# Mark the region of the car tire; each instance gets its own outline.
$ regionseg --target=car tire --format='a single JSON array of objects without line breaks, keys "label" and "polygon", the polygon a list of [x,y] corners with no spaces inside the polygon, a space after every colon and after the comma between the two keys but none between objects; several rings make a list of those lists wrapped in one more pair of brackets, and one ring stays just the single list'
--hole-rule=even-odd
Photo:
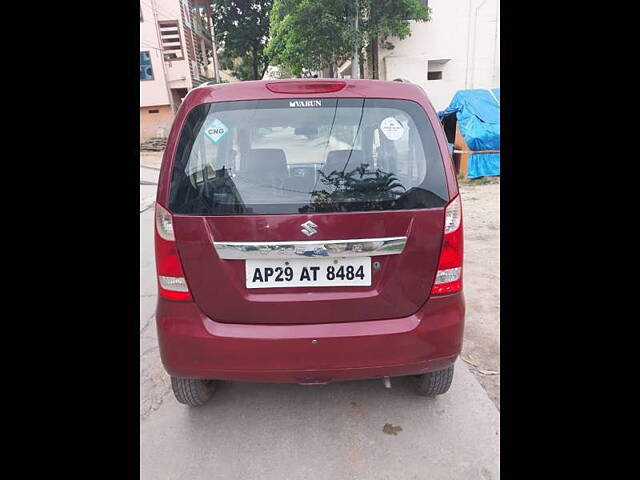
[{"label": "car tire", "polygon": [[211,397],[216,389],[217,383],[215,380],[204,380],[187,378],[171,377],[172,390],[177,401],[183,404],[195,407],[204,405]]},{"label": "car tire", "polygon": [[416,390],[419,395],[432,397],[446,393],[449,389],[452,382],[454,371],[454,366],[452,365],[445,369],[424,374],[417,376],[416,383]]}]

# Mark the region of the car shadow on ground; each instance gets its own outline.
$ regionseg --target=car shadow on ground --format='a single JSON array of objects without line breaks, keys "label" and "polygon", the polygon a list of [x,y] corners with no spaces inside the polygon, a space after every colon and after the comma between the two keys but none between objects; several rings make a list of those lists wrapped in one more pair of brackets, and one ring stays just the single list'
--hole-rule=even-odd
[{"label": "car shadow on ground", "polygon": [[497,479],[499,468],[499,413],[468,369],[458,363],[452,386],[446,394],[433,398],[422,397],[413,391],[410,378],[392,378],[392,389],[386,389],[380,379],[342,382],[316,386],[239,382],[222,382],[208,404],[193,409],[180,404],[169,394],[161,407],[141,424],[141,455],[145,478],[203,478],[424,478],[428,470],[430,478],[454,479],[463,478]]},{"label": "car shadow on ground", "polygon": [[370,424],[372,433],[384,433],[384,426],[388,424],[406,431],[407,423],[412,424],[419,418],[445,416],[453,387],[447,394],[433,398],[420,396],[414,390],[412,377],[391,378],[392,388],[385,388],[381,379],[336,382],[325,385],[308,385],[244,382],[219,382],[215,394],[207,404],[198,408],[191,408],[175,403],[184,410],[185,421],[195,430],[218,425],[221,417],[228,418],[231,413],[236,417],[230,435],[255,432],[255,425],[267,422],[273,431],[294,432],[301,427],[313,428],[330,436],[341,430],[351,422],[357,422],[359,428]]},{"label": "car shadow on ground", "polygon": [[296,431],[298,435],[322,435],[328,439],[340,434],[346,429],[361,429],[366,427],[368,435],[385,434],[385,425],[395,428],[388,434],[395,435],[407,429],[406,423],[412,411],[420,417],[446,414],[446,397],[429,398],[418,395],[413,388],[413,379],[409,377],[391,378],[392,389],[385,388],[381,379],[337,382],[325,385],[309,385],[239,382],[220,382],[213,397],[206,405],[198,408],[184,407],[185,420],[193,431],[212,428],[218,425],[221,417],[228,418],[231,413],[236,417],[227,438],[229,440],[237,434],[240,439],[248,434],[255,435],[255,425],[264,423],[269,431],[289,434]]}]

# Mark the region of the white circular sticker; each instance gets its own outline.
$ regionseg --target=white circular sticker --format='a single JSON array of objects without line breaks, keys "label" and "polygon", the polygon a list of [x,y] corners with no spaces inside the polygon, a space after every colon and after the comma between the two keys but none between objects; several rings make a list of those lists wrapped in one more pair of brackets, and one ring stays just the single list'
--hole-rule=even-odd
[{"label": "white circular sticker", "polygon": [[385,135],[388,139],[394,141],[400,139],[404,133],[404,129],[400,122],[398,122],[394,117],[388,117],[381,121],[380,129]]}]

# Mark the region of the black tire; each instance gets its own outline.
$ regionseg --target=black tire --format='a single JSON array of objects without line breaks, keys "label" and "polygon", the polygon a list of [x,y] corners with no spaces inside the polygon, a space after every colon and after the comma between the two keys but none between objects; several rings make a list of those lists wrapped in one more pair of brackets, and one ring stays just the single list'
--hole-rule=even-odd
[{"label": "black tire", "polygon": [[452,365],[445,369],[424,374],[417,376],[416,385],[416,390],[419,395],[432,397],[446,393],[449,389],[452,382],[454,371],[454,366]]},{"label": "black tire", "polygon": [[175,377],[171,377],[172,390],[177,401],[183,404],[195,407],[204,405],[212,396],[216,388],[217,384],[215,380],[205,380],[185,378]]}]

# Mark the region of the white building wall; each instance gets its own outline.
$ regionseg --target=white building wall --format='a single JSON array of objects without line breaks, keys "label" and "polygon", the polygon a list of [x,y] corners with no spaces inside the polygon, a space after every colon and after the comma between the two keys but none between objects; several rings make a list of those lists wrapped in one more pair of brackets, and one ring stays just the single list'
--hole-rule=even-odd
[{"label": "white building wall", "polygon": [[[399,78],[405,78],[423,87],[437,110],[445,109],[457,90],[471,88],[493,88],[499,86],[499,0],[430,0],[428,3],[432,10],[432,20],[428,22],[412,22],[412,35],[402,40],[390,39],[395,46],[393,50],[380,50],[380,78],[388,80]],[[443,74],[442,80],[427,80],[427,72],[428,60],[449,59],[442,68]]]}]

